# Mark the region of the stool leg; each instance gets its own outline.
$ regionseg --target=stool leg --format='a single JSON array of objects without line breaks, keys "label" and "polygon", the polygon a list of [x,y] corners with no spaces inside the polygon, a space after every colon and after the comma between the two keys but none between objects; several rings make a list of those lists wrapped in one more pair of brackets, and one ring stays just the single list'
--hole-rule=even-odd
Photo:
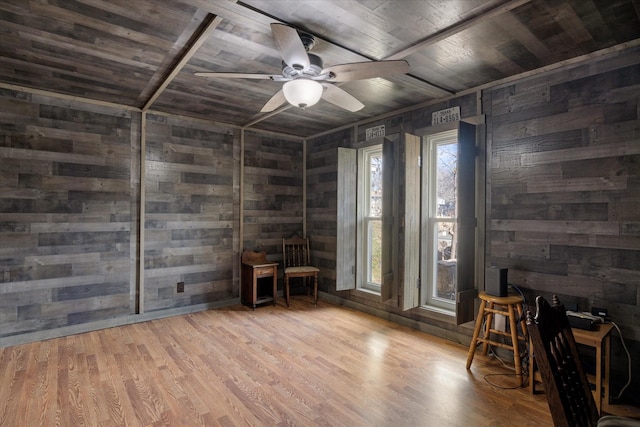
[{"label": "stool leg", "polygon": [[[483,355],[487,355],[488,351],[488,347],[490,339],[490,332],[492,324],[493,316],[493,311],[489,311],[487,315],[487,320],[486,318],[485,326],[483,346]],[[493,310],[495,306],[493,302],[489,302],[489,310]]]},{"label": "stool leg", "polygon": [[480,300],[479,310],[473,335],[470,345],[467,361],[466,368],[469,369],[472,363],[478,342],[478,338],[483,321],[484,313],[484,308],[485,302],[484,300]]},{"label": "stool leg", "polygon": [[514,304],[508,304],[508,315],[510,324],[513,353],[515,369],[518,379],[522,380],[522,369],[519,352],[518,338],[518,334],[515,317]]}]

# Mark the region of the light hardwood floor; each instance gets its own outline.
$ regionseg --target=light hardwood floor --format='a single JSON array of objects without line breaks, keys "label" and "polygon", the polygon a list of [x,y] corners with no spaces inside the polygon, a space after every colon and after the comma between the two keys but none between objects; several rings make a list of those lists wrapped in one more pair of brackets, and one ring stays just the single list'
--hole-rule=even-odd
[{"label": "light hardwood floor", "polygon": [[[315,307],[304,297],[293,297],[290,309],[281,305],[261,307],[254,311],[241,306],[203,312],[0,349],[0,422],[1,426],[217,426],[267,426],[284,425],[307,426],[551,426],[551,420],[543,394],[533,396],[524,388],[509,390],[489,385],[484,375],[511,373],[496,360],[477,354],[470,371],[465,369],[467,348],[363,313],[321,302]],[[491,376],[489,381],[509,386],[516,384],[515,376]]]}]

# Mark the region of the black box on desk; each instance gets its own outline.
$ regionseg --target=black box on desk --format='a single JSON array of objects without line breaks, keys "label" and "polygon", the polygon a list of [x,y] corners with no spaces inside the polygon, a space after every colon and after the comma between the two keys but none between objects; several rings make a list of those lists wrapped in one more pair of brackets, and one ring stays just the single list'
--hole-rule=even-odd
[{"label": "black box on desk", "polygon": [[506,297],[508,293],[508,269],[502,269],[494,267],[490,267],[485,270],[485,290],[486,294],[499,297]]}]

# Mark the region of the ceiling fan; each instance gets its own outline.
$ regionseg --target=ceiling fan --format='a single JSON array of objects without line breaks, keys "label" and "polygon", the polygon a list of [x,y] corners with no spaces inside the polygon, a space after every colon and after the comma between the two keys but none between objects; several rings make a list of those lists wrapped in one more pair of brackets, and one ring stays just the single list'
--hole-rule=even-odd
[{"label": "ceiling fan", "polygon": [[281,89],[262,107],[261,112],[271,112],[287,102],[294,106],[305,109],[317,103],[321,98],[337,106],[352,112],[362,109],[364,105],[357,99],[333,83],[388,76],[407,73],[410,65],[404,60],[372,61],[351,63],[335,65],[324,68],[322,59],[318,56],[309,52],[315,43],[314,37],[310,34],[299,32],[294,28],[284,24],[272,23],[271,29],[278,50],[283,59],[281,75],[250,73],[204,72],[195,72],[198,77],[260,79],[286,82]]}]

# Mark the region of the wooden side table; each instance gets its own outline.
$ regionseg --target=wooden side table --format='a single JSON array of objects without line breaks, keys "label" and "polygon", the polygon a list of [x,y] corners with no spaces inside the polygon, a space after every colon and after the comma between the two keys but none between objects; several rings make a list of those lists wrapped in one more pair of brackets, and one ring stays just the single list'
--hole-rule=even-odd
[{"label": "wooden side table", "polygon": [[[589,381],[595,385],[594,398],[598,411],[601,412],[603,402],[608,405],[610,398],[610,341],[613,325],[609,323],[607,324],[596,324],[594,330],[585,330],[576,328],[572,328],[572,332],[574,336],[576,343],[596,349],[595,350],[595,360],[596,368],[595,377],[592,375],[587,375]],[[533,350],[530,344],[530,353],[531,355],[529,367],[530,372],[529,381],[531,393],[535,393],[535,385],[536,381],[540,381],[540,377],[535,368],[535,360]]]},{"label": "wooden side table", "polygon": [[[277,293],[277,269],[278,263],[271,263],[267,262],[265,252],[244,251],[241,260],[242,265],[241,282],[241,295],[242,303],[251,307],[255,310],[256,306],[272,301],[275,306]],[[272,278],[270,287],[260,286],[259,279],[264,279],[266,278]]]}]

